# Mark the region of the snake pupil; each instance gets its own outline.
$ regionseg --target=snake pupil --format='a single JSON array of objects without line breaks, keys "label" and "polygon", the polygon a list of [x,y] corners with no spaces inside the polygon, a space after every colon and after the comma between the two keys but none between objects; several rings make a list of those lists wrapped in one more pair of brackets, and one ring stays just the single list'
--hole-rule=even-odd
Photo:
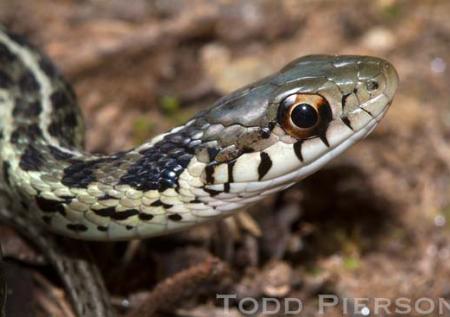
[{"label": "snake pupil", "polygon": [[301,103],[303,104],[300,104],[292,110],[291,115],[291,119],[294,124],[300,128],[307,129],[312,127],[316,125],[319,118],[318,114],[315,108],[310,105],[306,103]]}]

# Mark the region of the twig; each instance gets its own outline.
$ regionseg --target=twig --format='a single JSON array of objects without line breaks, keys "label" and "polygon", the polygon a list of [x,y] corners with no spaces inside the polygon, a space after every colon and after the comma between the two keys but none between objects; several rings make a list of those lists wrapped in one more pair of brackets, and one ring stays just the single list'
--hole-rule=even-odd
[{"label": "twig", "polygon": [[217,281],[227,275],[228,271],[227,266],[221,261],[214,257],[212,257],[195,266],[180,272],[158,284],[146,299],[144,304],[140,307],[128,314],[127,317],[149,317],[154,316],[157,311],[167,310],[172,308],[178,306],[179,302],[198,293],[198,288],[205,283]]},{"label": "twig", "polygon": [[43,289],[37,291],[36,294],[37,301],[46,309],[50,316],[58,316],[75,317],[75,316],[65,296],[64,290],[58,288],[53,285],[43,276],[40,274],[36,273],[33,275],[35,282]]}]

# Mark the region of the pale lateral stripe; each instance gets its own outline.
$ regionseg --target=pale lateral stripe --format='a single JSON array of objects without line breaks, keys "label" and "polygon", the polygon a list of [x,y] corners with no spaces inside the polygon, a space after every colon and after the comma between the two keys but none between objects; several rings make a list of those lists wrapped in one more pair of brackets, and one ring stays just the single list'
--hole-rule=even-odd
[{"label": "pale lateral stripe", "polygon": [[2,123],[5,124],[1,127],[3,131],[3,137],[0,141],[2,144],[2,153],[1,157],[2,157],[4,161],[8,161],[11,165],[12,170],[16,170],[18,166],[18,161],[16,157],[16,151],[9,142],[11,134],[13,131],[13,124],[12,126],[13,119],[12,115],[14,104],[10,94],[5,90],[0,90],[0,114],[2,118]]},{"label": "pale lateral stripe", "polygon": [[[51,83],[45,73],[43,73],[31,51],[10,40],[4,33],[0,32],[0,42],[4,43],[13,53],[17,55],[28,69],[32,72],[40,86],[39,92],[41,96],[42,111],[39,116],[40,120],[40,124],[39,125],[46,140],[51,144],[59,148],[61,148],[59,140],[51,136],[48,132],[48,128],[51,119],[52,105],[50,100],[50,96],[53,91]],[[72,152],[64,147],[64,151],[75,155],[80,154],[77,152]]]},{"label": "pale lateral stripe", "polygon": [[10,95],[7,90],[0,90],[0,112],[4,126],[2,127],[3,133],[3,137],[0,141],[6,144],[4,145],[8,144],[12,130],[12,123],[13,121],[12,112],[14,105],[14,103]]}]

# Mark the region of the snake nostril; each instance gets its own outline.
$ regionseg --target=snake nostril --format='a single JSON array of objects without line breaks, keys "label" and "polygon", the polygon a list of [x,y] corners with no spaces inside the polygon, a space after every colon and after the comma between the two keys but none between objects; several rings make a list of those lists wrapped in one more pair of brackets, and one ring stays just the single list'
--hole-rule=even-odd
[{"label": "snake nostril", "polygon": [[370,80],[366,82],[366,87],[368,91],[373,91],[378,89],[379,87],[379,85],[377,81],[375,80]]}]

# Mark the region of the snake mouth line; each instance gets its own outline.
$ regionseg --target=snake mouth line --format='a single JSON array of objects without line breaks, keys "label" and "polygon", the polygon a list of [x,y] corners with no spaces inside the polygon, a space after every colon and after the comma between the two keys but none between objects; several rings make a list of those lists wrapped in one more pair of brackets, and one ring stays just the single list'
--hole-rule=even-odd
[{"label": "snake mouth line", "polygon": [[[276,192],[283,190],[293,185],[299,181],[310,175],[318,170],[335,157],[343,152],[356,142],[370,134],[377,125],[379,119],[385,114],[387,108],[376,117],[367,122],[367,124],[356,132],[350,137],[335,146],[315,160],[305,165],[300,168],[289,173],[272,179],[258,182],[236,183],[239,190],[237,193],[240,200],[230,199],[229,194],[219,194],[215,199],[227,201],[227,204],[216,208],[221,211],[220,216],[232,214],[244,206],[261,200],[265,197]],[[206,188],[210,190],[222,190],[223,184],[207,185]],[[208,216],[199,216],[205,219],[211,218]],[[232,182],[231,186],[234,187]]]},{"label": "snake mouth line", "polygon": [[[273,177],[274,178],[259,181],[249,182],[234,182],[229,185],[236,184],[245,184],[245,186],[239,186],[239,191],[248,192],[254,192],[257,196],[260,191],[265,191],[264,195],[279,190],[279,187],[284,185],[287,187],[310,175],[319,169],[325,164],[343,152],[353,144],[370,134],[384,115],[389,107],[390,101],[384,107],[380,113],[376,116],[371,116],[372,118],[362,127],[357,131],[356,131],[349,137],[331,147],[317,158],[284,175]],[[225,184],[213,184],[211,185],[206,185],[205,188],[212,190],[222,190],[224,185]]]}]

